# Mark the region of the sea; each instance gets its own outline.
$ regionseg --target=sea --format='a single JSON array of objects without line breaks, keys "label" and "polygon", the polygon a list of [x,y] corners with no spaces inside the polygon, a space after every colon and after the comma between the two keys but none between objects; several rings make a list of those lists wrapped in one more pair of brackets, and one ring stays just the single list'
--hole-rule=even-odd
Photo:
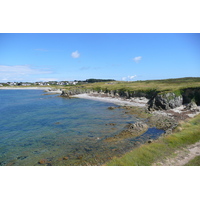
[{"label": "sea", "polygon": [[[115,156],[120,156],[150,139],[156,139],[165,131],[154,128],[149,128],[147,132],[140,136],[135,138],[129,138],[113,142],[107,142],[105,139],[121,132],[127,124],[141,120],[136,116],[127,114],[123,108],[111,103],[99,101],[77,98],[67,98],[61,97],[57,94],[51,94],[47,93],[42,90],[0,90],[0,166],[78,166],[103,165]],[[116,109],[107,109],[110,107],[116,107]]]}]

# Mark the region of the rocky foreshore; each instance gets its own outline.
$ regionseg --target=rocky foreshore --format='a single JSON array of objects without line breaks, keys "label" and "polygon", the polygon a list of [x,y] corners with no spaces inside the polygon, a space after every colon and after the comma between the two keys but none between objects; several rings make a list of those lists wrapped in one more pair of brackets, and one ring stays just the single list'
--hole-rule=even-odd
[{"label": "rocky foreshore", "polygon": [[146,105],[149,111],[160,110],[168,110],[172,109],[188,104],[192,102],[198,105],[200,105],[200,88],[188,88],[172,92],[159,92],[155,90],[141,91],[127,91],[123,89],[115,90],[90,89],[76,88],[77,89],[69,90],[62,90],[61,96],[66,97],[70,97],[76,95],[81,95],[83,96],[78,96],[84,98],[89,98],[83,95],[94,97],[108,97],[117,99],[129,102],[134,102],[139,101],[139,104],[142,100]]},{"label": "rocky foreshore", "polygon": [[[108,141],[114,141],[129,137],[135,137],[142,134],[149,128],[146,127],[155,127],[164,130],[166,134],[171,134],[174,128],[178,126],[179,122],[185,120],[186,118],[193,117],[200,113],[200,106],[196,106],[199,102],[200,90],[197,88],[189,89],[188,87],[183,94],[178,93],[168,92],[160,94],[156,93],[155,91],[151,91],[147,94],[140,92],[136,92],[131,94],[126,91],[121,92],[111,91],[96,91],[87,89],[63,90],[61,96],[69,98],[71,97],[75,97],[108,102],[116,104],[120,106],[125,106],[129,107],[128,109],[132,107],[138,107],[143,108],[140,114],[147,113],[151,115],[147,118],[148,124],[142,122],[138,124],[132,124],[133,129],[127,128],[119,134],[105,140]],[[144,129],[138,129],[142,127]]]}]

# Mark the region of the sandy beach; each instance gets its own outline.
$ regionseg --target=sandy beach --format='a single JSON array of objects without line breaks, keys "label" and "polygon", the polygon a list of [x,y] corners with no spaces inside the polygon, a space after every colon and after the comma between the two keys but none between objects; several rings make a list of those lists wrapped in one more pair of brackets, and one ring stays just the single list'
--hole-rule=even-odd
[{"label": "sandy beach", "polygon": [[63,92],[59,89],[55,89],[55,90],[49,87],[0,87],[0,89],[5,90],[44,90],[44,91],[49,93],[52,94],[60,94]]},{"label": "sandy beach", "polygon": [[48,90],[52,88],[48,87],[0,87],[0,89],[11,90]]},{"label": "sandy beach", "polygon": [[[111,103],[121,106],[126,106],[143,107],[143,108],[147,107],[148,99],[143,97],[141,98],[134,98],[126,99],[118,97],[119,98],[114,97],[116,98],[102,96],[98,94],[94,94],[83,94],[73,95],[73,97],[80,98],[88,99],[98,101],[108,102]],[[152,114],[156,115],[160,115],[168,116],[174,118],[178,121],[184,120],[185,119],[189,117],[190,118],[192,118],[199,114],[200,114],[200,106],[197,106],[197,110],[193,111],[192,111],[185,109],[186,107],[186,105],[182,105],[179,107],[177,107],[173,109],[165,110],[158,110],[152,111]]]},{"label": "sandy beach", "polygon": [[88,99],[92,100],[101,101],[112,103],[117,104],[115,105],[126,106],[132,106],[145,107],[147,102],[148,102],[148,99],[144,98],[134,98],[128,99],[118,98],[106,97],[96,96],[93,94],[80,94],[76,95],[73,95],[73,97]]}]

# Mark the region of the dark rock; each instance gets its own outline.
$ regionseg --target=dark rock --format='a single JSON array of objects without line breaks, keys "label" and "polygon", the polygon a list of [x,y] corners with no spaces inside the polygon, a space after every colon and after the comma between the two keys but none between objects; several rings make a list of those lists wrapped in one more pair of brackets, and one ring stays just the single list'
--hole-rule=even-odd
[{"label": "dark rock", "polygon": [[137,122],[134,124],[130,124],[125,127],[129,130],[127,131],[134,132],[138,132],[143,131],[148,129],[148,125],[142,122]]},{"label": "dark rock", "polygon": [[85,147],[84,150],[87,152],[89,152],[93,150],[90,148]]},{"label": "dark rock", "polygon": [[47,166],[52,166],[52,164],[51,163],[47,163],[46,167]]},{"label": "dark rock", "polygon": [[185,109],[189,110],[194,111],[198,109],[197,104],[193,101],[191,102],[187,105]]},{"label": "dark rock", "polygon": [[22,160],[23,160],[29,156],[20,156],[18,157],[16,158]]},{"label": "dark rock", "polygon": [[110,110],[114,110],[116,108],[111,106],[107,108]]},{"label": "dark rock", "polygon": [[196,101],[194,102],[198,105],[200,105],[200,87],[195,87],[197,88],[189,88],[183,89],[183,103],[185,104],[189,103],[193,101]]},{"label": "dark rock", "polygon": [[175,95],[177,94],[171,93],[167,93],[163,94],[159,94],[154,97],[148,102],[149,108],[149,110],[159,110],[161,109],[166,110],[175,108],[181,106],[183,103],[183,98],[180,94],[180,96]]},{"label": "dark rock", "polygon": [[58,125],[62,123],[59,122],[55,122],[54,124]]},{"label": "dark rock", "polygon": [[108,124],[105,125],[115,126],[117,124],[115,123],[110,123]]}]

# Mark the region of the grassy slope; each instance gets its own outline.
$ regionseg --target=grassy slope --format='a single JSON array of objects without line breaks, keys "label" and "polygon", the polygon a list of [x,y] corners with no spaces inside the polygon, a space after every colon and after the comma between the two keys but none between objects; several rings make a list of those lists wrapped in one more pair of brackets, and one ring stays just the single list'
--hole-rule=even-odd
[{"label": "grassy slope", "polygon": [[173,91],[185,88],[194,87],[200,87],[200,78],[181,78],[177,79],[170,79],[160,80],[140,81],[129,82],[119,81],[113,81],[111,85],[110,82],[101,82],[88,84],[73,86],[67,86],[63,88],[70,89],[78,87],[79,87],[91,89],[98,88],[111,90],[122,89],[133,91],[136,90],[143,90],[143,91],[155,89],[158,91]]},{"label": "grassy slope", "polygon": [[191,160],[186,164],[184,165],[187,166],[200,166],[200,156],[196,156],[195,158]]},{"label": "grassy slope", "polygon": [[186,146],[194,143],[200,140],[200,115],[196,116],[196,117],[181,125],[179,125],[182,129],[179,133],[180,127],[176,129],[172,135],[169,135],[165,137],[162,137],[156,141],[150,144],[146,144],[142,145],[138,148],[137,148],[126,154],[120,158],[115,158],[106,164],[109,166],[149,166],[156,162],[163,159],[168,156],[173,155],[174,151],[182,147],[186,147]]}]

